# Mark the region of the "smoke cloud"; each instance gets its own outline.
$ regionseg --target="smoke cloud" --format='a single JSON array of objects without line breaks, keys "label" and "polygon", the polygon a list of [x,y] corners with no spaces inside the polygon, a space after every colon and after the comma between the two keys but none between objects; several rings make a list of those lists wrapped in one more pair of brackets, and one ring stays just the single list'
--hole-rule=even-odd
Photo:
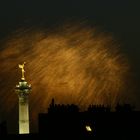
[{"label": "smoke cloud", "polygon": [[39,30],[21,30],[6,39],[5,43],[1,44],[3,45],[0,54],[0,102],[0,111],[2,115],[9,118],[9,114],[12,114],[11,119],[18,119],[18,97],[14,90],[15,86],[19,81],[21,77],[21,72],[18,68],[18,63],[26,62],[25,69],[25,78],[28,83],[32,85],[32,91],[30,95],[29,95],[31,123],[32,127],[36,125],[36,121],[38,113],[42,112],[46,112],[52,98],[54,98],[56,103],[67,104],[73,103],[79,106],[82,111],[87,108],[89,104],[102,104],[114,106],[115,104],[124,100],[126,96],[125,94],[127,77],[129,68],[125,58],[119,51],[119,45],[113,40],[111,36],[105,33],[99,32],[94,28],[87,27],[83,26],[77,26],[65,25],[67,26],[59,27],[51,31],[47,29]]}]

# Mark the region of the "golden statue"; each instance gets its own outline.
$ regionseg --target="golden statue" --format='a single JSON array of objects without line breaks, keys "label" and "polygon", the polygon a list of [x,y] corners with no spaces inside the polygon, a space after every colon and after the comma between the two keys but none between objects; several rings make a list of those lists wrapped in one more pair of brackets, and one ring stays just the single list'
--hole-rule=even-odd
[{"label": "golden statue", "polygon": [[25,73],[24,66],[26,62],[22,63],[24,64],[19,64],[19,68],[21,68],[22,74],[22,75],[21,79],[24,80],[25,80],[24,73]]}]

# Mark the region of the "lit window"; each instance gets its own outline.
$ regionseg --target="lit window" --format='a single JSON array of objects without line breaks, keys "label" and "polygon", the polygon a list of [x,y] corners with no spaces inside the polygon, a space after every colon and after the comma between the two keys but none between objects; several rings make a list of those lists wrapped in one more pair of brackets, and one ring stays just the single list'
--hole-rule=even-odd
[{"label": "lit window", "polygon": [[88,125],[86,125],[86,130],[89,132],[93,131],[92,130],[90,126]]}]

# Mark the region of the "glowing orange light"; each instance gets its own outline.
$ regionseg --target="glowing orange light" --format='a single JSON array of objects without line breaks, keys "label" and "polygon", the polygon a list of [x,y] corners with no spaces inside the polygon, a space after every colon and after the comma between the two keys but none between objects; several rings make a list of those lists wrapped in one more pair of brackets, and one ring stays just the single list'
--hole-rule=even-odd
[{"label": "glowing orange light", "polygon": [[[102,104],[109,105],[113,106],[120,101],[120,97],[126,93],[127,98],[127,92],[124,92],[125,85],[127,85],[125,80],[128,69],[126,63],[124,63],[122,55],[115,49],[119,46],[114,43],[111,37],[107,35],[99,34],[94,29],[86,27],[68,26],[66,28],[62,28],[59,30],[53,30],[56,32],[50,32],[46,33],[45,29],[41,31],[26,31],[10,37],[3,46],[0,52],[0,75],[2,83],[0,85],[1,91],[2,100],[1,98],[0,106],[3,106],[3,113],[12,111],[17,103],[17,95],[13,93],[12,87],[15,87],[19,77],[15,77],[16,69],[18,62],[26,61],[28,64],[26,68],[28,72],[27,75],[29,83],[31,83],[33,88],[32,94],[30,96],[30,102],[31,114],[33,122],[36,122],[35,118],[37,118],[38,113],[46,111],[46,109],[49,105],[53,97],[57,103],[70,104],[74,104],[79,105],[80,109],[85,110],[91,104]],[[90,131],[90,126],[86,128]],[[5,86],[7,88],[2,88]],[[9,108],[9,103],[11,104]]]}]

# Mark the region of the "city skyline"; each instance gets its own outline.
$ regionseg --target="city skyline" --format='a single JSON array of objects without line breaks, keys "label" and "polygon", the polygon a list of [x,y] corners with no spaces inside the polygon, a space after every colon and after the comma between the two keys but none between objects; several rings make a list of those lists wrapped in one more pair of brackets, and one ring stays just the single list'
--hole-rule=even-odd
[{"label": "city skyline", "polygon": [[[18,98],[14,91],[15,86],[19,80],[20,74],[16,66],[24,61],[27,61],[27,81],[33,85],[32,93],[30,98],[32,117],[31,123],[34,122],[38,112],[45,112],[52,98],[54,97],[58,103],[64,103],[66,104],[75,103],[79,104],[81,108],[87,106],[91,103],[104,103],[105,101],[111,104],[116,104],[117,101],[132,104],[138,110],[140,110],[140,91],[139,87],[140,79],[140,68],[139,64],[140,56],[139,57],[140,50],[139,45],[140,23],[139,12],[140,14],[139,2],[124,0],[113,1],[109,0],[108,1],[88,0],[86,2],[81,0],[67,2],[49,1],[38,1],[20,2],[16,0],[12,1],[0,1],[0,63],[1,61],[0,70],[0,89],[0,120],[7,120],[13,124],[17,121],[18,113]],[[15,126],[13,125],[9,128],[15,130]],[[10,116],[14,111],[15,115]]]}]

